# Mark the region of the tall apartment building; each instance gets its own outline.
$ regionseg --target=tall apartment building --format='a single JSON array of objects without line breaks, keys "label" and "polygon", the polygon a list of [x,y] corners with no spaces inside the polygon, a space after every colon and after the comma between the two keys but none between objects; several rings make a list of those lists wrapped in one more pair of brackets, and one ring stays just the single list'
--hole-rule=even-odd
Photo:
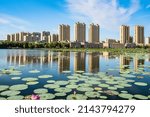
[{"label": "tall apartment building", "polygon": [[11,35],[7,34],[7,41],[13,41],[11,39]]},{"label": "tall apartment building", "polygon": [[144,37],[145,39],[144,34],[144,27],[142,26],[138,26],[140,25],[134,27],[136,28],[133,30],[135,30],[134,34],[134,38],[135,42],[137,45],[142,44],[142,46],[145,42],[145,41]]},{"label": "tall apartment building", "polygon": [[74,31],[75,35],[74,33],[75,41],[81,42],[85,42],[86,40],[86,24],[85,23],[81,23],[77,22],[76,24],[75,22],[75,26],[74,29],[75,27]]},{"label": "tall apartment building", "polygon": [[19,41],[22,41],[23,42],[27,40],[24,40],[24,36],[25,36],[29,33],[24,32],[20,32],[19,35]]},{"label": "tall apartment building", "polygon": [[129,43],[130,39],[130,27],[128,26],[123,25],[121,26],[120,27],[120,43],[124,44]]},{"label": "tall apartment building", "polygon": [[100,28],[98,24],[96,25],[95,26],[92,22],[92,24],[90,24],[89,33],[89,43],[99,43],[99,39],[100,35],[99,34]]},{"label": "tall apartment building", "polygon": [[70,41],[70,26],[68,25],[61,24],[63,25],[59,25],[59,41]]},{"label": "tall apartment building", "polygon": [[10,37],[12,41],[16,41],[15,34],[11,34]]},{"label": "tall apartment building", "polygon": [[58,34],[52,34],[51,37],[51,42],[57,42],[58,40],[58,36],[59,38]]},{"label": "tall apartment building", "polygon": [[16,41],[19,41],[19,33],[16,33],[15,35]]},{"label": "tall apartment building", "polygon": [[44,40],[48,41],[49,35],[50,37],[50,32],[48,31],[43,31],[41,34],[41,41]]}]

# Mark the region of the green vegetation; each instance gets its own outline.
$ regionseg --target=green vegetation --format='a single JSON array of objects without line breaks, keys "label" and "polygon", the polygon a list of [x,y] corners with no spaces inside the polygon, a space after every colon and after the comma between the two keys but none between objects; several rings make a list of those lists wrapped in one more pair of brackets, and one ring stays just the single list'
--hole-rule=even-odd
[{"label": "green vegetation", "polygon": [[70,44],[66,42],[53,42],[49,43],[37,42],[39,43],[35,42],[14,42],[4,41],[0,41],[0,49],[15,49],[13,48],[18,49],[50,49],[54,51],[61,51],[59,52],[65,51],[82,52],[110,52],[113,54],[119,54],[127,52],[128,53],[150,53],[150,47],[147,46],[143,47],[139,46],[136,48],[117,48],[113,49],[109,48],[70,48]]},{"label": "green vegetation", "polygon": [[46,43],[38,42],[40,43],[34,42],[13,42],[5,41],[1,41],[0,44],[0,48],[3,49],[7,49],[11,48],[9,49],[16,48],[27,49],[42,48],[58,48],[56,49],[63,48],[69,48],[70,44],[69,46],[69,43],[61,42],[63,43],[59,42]]}]

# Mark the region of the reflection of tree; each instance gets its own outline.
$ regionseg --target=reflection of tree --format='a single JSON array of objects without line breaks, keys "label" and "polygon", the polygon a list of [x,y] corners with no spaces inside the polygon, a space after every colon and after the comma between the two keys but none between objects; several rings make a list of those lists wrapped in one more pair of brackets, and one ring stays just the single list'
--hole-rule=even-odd
[{"label": "reflection of tree", "polygon": [[125,71],[125,70],[129,69],[130,64],[132,60],[132,57],[130,57],[126,55],[120,55],[120,65],[121,71]]}]

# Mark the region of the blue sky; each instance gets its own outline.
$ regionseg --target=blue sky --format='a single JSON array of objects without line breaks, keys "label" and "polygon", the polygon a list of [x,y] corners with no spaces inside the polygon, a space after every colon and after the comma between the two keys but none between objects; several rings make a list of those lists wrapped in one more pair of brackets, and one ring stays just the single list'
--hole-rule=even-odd
[{"label": "blue sky", "polygon": [[141,25],[145,26],[145,37],[150,36],[150,25],[149,21],[150,17],[150,0],[0,0],[0,39],[4,39],[8,33],[13,33],[22,31],[33,32],[39,32],[45,30],[49,31],[52,33],[58,33],[58,24],[69,24],[71,27],[71,40],[73,40],[73,35],[74,23],[78,21],[81,22],[85,22],[87,25],[87,34],[88,32],[88,27],[90,23],[98,23],[101,28],[101,40],[105,40],[105,38],[112,38],[119,39],[119,26],[123,24],[131,26],[131,33],[132,37],[134,33],[134,25]]}]

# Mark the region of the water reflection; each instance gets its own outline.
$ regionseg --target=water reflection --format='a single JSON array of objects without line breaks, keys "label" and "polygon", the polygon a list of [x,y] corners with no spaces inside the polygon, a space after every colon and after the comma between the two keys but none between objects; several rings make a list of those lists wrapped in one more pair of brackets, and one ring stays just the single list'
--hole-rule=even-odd
[{"label": "water reflection", "polygon": [[[54,64],[57,64],[58,73],[62,73],[63,71],[67,71],[71,70],[75,72],[76,71],[86,71],[87,68],[88,70],[88,72],[95,73],[100,71],[101,64],[104,64],[106,59],[108,60],[118,59],[117,63],[120,64],[121,71],[128,69],[133,66],[134,71],[138,71],[139,67],[144,67],[145,62],[144,55],[142,59],[141,56],[143,55],[136,54],[130,55],[130,56],[126,54],[122,55],[113,55],[113,54],[108,52],[98,53],[93,52],[89,53],[83,52],[54,52],[49,50],[45,51],[35,50],[9,50],[8,52],[7,50],[6,56],[7,64],[12,65],[26,65],[26,64],[34,66],[35,65],[45,66],[49,66],[52,68]],[[147,60],[150,60],[150,55],[145,55]],[[103,60],[100,61],[100,56],[104,57],[105,59]],[[116,67],[111,65],[112,69],[114,67]],[[73,66],[73,69],[71,69],[71,66]],[[112,63],[109,64],[113,64],[113,61]]]},{"label": "water reflection", "polygon": [[79,70],[84,71],[85,71],[86,57],[86,53],[84,52],[77,52],[79,53],[75,52],[74,55],[74,71],[81,71]]}]

